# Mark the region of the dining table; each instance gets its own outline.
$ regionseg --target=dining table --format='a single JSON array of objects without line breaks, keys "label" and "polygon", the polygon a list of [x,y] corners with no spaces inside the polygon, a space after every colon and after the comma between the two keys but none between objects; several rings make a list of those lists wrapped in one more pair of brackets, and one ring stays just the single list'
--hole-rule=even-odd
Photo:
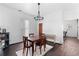
[{"label": "dining table", "polygon": [[37,36],[30,36],[29,35],[28,40],[32,42],[32,57],[34,54],[34,47],[35,49],[34,45],[39,39],[39,35],[35,35]]}]

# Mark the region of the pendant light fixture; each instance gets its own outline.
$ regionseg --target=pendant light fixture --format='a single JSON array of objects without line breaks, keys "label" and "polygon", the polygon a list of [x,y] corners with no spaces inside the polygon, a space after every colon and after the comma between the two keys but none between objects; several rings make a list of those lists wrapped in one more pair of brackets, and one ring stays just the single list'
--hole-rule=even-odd
[{"label": "pendant light fixture", "polygon": [[40,14],[40,3],[38,3],[38,16],[34,17],[34,19],[40,21],[44,19],[44,17],[41,17]]}]

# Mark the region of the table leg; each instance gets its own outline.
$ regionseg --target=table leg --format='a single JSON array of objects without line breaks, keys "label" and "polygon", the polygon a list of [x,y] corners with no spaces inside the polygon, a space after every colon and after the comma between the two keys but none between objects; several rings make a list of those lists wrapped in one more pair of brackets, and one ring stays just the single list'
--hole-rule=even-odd
[{"label": "table leg", "polygon": [[34,54],[34,42],[32,42],[32,57]]}]

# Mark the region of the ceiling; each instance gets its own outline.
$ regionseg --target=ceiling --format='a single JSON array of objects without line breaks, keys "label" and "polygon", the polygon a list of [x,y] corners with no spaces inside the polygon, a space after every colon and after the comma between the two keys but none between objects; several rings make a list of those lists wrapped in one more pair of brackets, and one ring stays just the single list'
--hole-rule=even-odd
[{"label": "ceiling", "polygon": [[[71,8],[75,7],[79,8],[79,4],[75,3],[77,4],[73,3],[74,4],[70,3],[42,3],[41,2],[40,7],[41,16],[44,16],[51,13],[53,11],[55,11],[61,9],[67,10],[71,10]],[[2,3],[2,5],[9,6],[7,7],[13,8],[17,10],[21,10],[26,13],[29,14],[33,15],[37,15],[38,7],[37,3]]]},{"label": "ceiling", "polygon": [[[26,13],[33,15],[37,15],[38,7],[37,3],[3,3],[1,4],[9,7],[12,8],[19,10],[21,10]],[[43,16],[52,12],[53,11],[58,10],[60,8],[61,10],[61,4],[57,3],[41,3],[40,6],[40,10],[41,16]]]}]

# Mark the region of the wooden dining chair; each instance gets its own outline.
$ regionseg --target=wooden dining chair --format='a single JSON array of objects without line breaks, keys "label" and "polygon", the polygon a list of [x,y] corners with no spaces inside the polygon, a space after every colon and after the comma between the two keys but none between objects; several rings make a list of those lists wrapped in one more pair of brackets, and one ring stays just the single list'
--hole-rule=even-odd
[{"label": "wooden dining chair", "polygon": [[40,52],[41,55],[41,51],[42,45],[44,47],[44,51],[45,51],[46,45],[46,38],[45,34],[40,34],[39,37],[38,41],[37,41],[35,46],[35,50],[36,52],[36,47],[39,46]]},{"label": "wooden dining chair", "polygon": [[26,55],[28,55],[28,48],[29,50],[32,46],[32,42],[28,40],[28,37],[23,36],[23,55],[27,47],[27,50]]},{"label": "wooden dining chair", "polygon": [[32,36],[34,36],[34,33],[29,33],[29,37]]}]

